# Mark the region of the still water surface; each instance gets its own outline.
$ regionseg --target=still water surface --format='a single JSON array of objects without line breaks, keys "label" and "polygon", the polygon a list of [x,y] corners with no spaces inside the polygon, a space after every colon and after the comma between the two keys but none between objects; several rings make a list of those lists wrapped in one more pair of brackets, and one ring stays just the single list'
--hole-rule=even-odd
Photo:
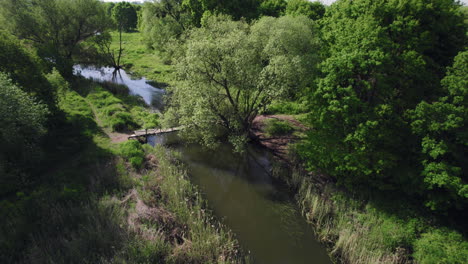
[{"label": "still water surface", "polygon": [[129,88],[130,94],[142,97],[147,104],[153,107],[161,110],[163,105],[163,97],[166,92],[162,89],[157,88],[151,85],[147,79],[143,78],[135,79],[133,78],[123,70],[116,71],[115,73],[114,68],[108,67],[103,67],[99,68],[87,66],[88,67],[84,67],[80,65],[74,65],[74,74],[79,75],[97,82],[109,82],[126,85]]},{"label": "still water surface", "polygon": [[[264,150],[251,146],[245,155],[239,155],[234,153],[228,144],[222,144],[217,150],[208,150],[198,145],[188,144],[182,144],[176,134],[165,134],[149,138],[149,144],[166,144],[180,152],[183,160],[187,166],[190,178],[202,191],[214,213],[235,233],[243,248],[251,253],[254,263],[267,264],[322,264],[331,263],[325,249],[315,238],[313,231],[300,214],[299,209],[289,195],[285,187],[274,180],[270,174],[272,157]],[[165,92],[160,89],[150,86],[145,79],[133,80],[123,71],[120,79],[111,78],[113,69],[76,68],[74,70],[79,70],[83,76],[100,81],[111,81],[127,85],[131,93],[143,97],[148,104],[157,105],[162,105],[161,96]]]},{"label": "still water surface", "polygon": [[182,154],[182,159],[187,166],[190,178],[202,191],[215,215],[221,219],[233,230],[244,249],[250,251],[255,263],[267,264],[324,263],[331,263],[324,247],[315,238],[313,231],[300,214],[299,209],[284,186],[276,181],[270,174],[272,156],[264,150],[251,146],[245,155],[235,154],[229,144],[222,144],[217,150],[209,150],[194,144],[184,145],[178,143],[177,135],[171,134],[150,138],[150,144],[163,144],[167,143]]}]

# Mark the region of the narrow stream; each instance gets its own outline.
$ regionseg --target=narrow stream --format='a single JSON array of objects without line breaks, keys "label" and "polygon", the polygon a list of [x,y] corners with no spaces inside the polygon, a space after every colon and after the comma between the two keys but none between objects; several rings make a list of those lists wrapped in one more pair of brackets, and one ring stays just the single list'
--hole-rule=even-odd
[{"label": "narrow stream", "polygon": [[[233,230],[240,242],[242,247],[251,253],[254,263],[267,264],[274,264],[331,263],[325,249],[315,238],[313,231],[301,215],[299,209],[290,197],[284,186],[275,182],[270,174],[272,157],[264,150],[251,146],[245,155],[234,154],[229,144],[222,144],[217,150],[207,150],[198,145],[185,145],[180,143],[176,134],[166,134],[162,136],[153,137],[149,139],[150,144],[168,144],[180,152],[183,160],[186,164],[192,181],[201,189],[211,208],[217,216]],[[129,87],[132,93],[140,95],[139,86]],[[95,73],[91,73],[87,76],[95,76]],[[92,69],[86,69],[87,73]],[[155,99],[151,97],[150,102]]]}]

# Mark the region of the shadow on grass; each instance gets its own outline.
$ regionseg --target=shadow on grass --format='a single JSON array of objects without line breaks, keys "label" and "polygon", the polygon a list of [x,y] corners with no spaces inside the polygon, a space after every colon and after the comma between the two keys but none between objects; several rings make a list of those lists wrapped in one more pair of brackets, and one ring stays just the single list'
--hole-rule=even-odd
[{"label": "shadow on grass", "polygon": [[56,123],[56,128],[49,132],[44,143],[45,160],[30,174],[35,176],[28,186],[21,188],[14,196],[0,200],[0,263],[102,263],[116,255],[123,245],[129,246],[134,235],[126,229],[122,219],[122,210],[114,200],[105,197],[107,193],[126,192],[126,187],[121,185],[116,164],[116,158],[112,152],[97,145],[93,138],[106,136],[91,117],[78,114],[68,114]]}]

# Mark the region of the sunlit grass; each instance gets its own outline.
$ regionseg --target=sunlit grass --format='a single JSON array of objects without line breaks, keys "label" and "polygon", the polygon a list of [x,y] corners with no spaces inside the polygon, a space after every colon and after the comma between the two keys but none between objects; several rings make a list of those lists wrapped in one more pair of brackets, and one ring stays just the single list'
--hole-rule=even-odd
[{"label": "sunlit grass", "polygon": [[[141,33],[137,32],[131,33],[122,33],[123,46],[124,52],[120,63],[123,64],[125,69],[132,73],[133,75],[145,77],[147,79],[159,83],[171,84],[173,77],[173,66],[165,64],[158,54],[153,50],[148,49],[141,39]],[[112,49],[118,49],[119,43],[119,36],[118,32],[113,32],[112,35],[113,38]]]}]

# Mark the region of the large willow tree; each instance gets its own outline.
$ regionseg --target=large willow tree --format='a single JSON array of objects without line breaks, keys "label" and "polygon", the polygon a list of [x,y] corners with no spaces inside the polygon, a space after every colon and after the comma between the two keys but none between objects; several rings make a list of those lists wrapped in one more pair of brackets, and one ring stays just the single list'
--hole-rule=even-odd
[{"label": "large willow tree", "polygon": [[263,18],[251,26],[244,22],[235,22],[223,17],[209,17],[201,28],[193,31],[187,44],[185,55],[178,61],[177,70],[180,81],[173,90],[171,108],[166,116],[179,118],[178,122],[186,128],[186,135],[193,139],[200,139],[205,144],[209,145],[215,142],[218,135],[228,135],[230,142],[239,148],[248,140],[252,122],[256,115],[275,98],[288,96],[291,91],[297,92],[310,84],[317,58],[318,45],[314,23],[306,17]]}]

